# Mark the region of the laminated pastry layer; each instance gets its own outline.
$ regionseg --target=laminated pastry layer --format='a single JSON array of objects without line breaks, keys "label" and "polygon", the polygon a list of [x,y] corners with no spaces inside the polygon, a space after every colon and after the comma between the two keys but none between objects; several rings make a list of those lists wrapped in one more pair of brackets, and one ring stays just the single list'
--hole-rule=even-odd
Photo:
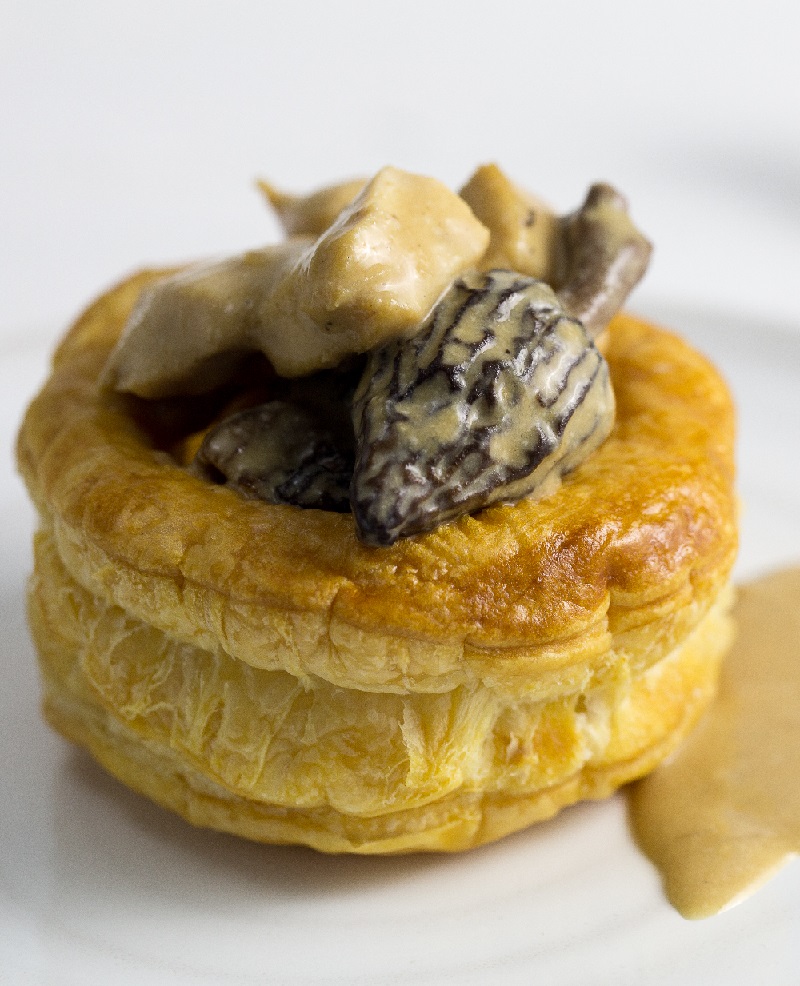
[{"label": "laminated pastry layer", "polygon": [[52,377],[29,411],[19,442],[19,463],[38,508],[72,577],[94,595],[175,640],[265,671],[283,671],[306,683],[321,679],[335,686],[401,694],[412,691],[442,694],[479,685],[540,701],[565,682],[574,691],[589,679],[610,649],[625,654],[632,668],[657,662],[699,624],[728,578],[736,547],[733,483],[733,411],[726,387],[709,363],[674,336],[627,316],[616,317],[607,332],[606,351],[617,402],[617,425],[602,447],[546,499],[490,508],[381,550],[357,542],[351,516],[250,502],[188,474],[136,423],[127,400],[98,388],[96,381],[138,295],[158,274],[144,272],[102,297],[78,322],[55,355]]},{"label": "laminated pastry layer", "polygon": [[50,533],[38,533],[29,609],[45,686],[45,711],[53,726],[83,746],[118,777],[194,822],[269,841],[305,842],[325,850],[388,851],[467,848],[549,814],[580,797],[602,796],[653,765],[686,731],[712,697],[720,659],[730,640],[729,591],[724,586],[695,630],[654,666],[637,672],[624,657],[610,651],[587,684],[577,692],[566,689],[548,701],[514,700],[502,692],[461,686],[442,694],[369,693],[296,678],[286,672],[256,670],[240,661],[177,641],[84,589],[66,572]]}]

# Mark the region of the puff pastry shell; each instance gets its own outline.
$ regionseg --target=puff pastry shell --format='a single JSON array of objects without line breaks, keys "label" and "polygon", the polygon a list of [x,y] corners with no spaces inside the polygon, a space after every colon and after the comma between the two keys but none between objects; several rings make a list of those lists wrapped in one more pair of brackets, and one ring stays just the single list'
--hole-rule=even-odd
[{"label": "puff pastry shell", "polygon": [[118,285],[83,314],[55,352],[51,377],[28,411],[19,439],[18,461],[41,518],[28,608],[43,677],[45,715],[57,730],[86,749],[121,780],[195,823],[270,842],[304,843],[325,851],[386,852],[465,849],[516,830],[582,797],[601,797],[655,765],[686,734],[713,694],[718,666],[730,638],[728,582],[736,548],[732,406],[726,387],[712,366],[677,337],[624,314],[613,320],[604,343],[617,399],[617,423],[609,440],[547,499],[491,508],[384,549],[358,543],[350,516],[258,503],[195,478],[155,444],[123,399],[96,384],[139,292],[160,273],[143,272]]}]

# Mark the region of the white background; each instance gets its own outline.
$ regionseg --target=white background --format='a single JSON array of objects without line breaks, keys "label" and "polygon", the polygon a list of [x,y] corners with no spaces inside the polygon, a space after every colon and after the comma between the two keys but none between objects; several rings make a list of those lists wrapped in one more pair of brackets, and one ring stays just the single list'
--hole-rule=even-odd
[{"label": "white background", "polygon": [[460,185],[476,164],[495,159],[515,179],[565,211],[576,205],[591,180],[607,179],[628,193],[635,216],[657,246],[651,270],[635,300],[664,299],[800,323],[800,4],[795,0],[691,0],[607,2],[496,0],[301,3],[141,0],[135,3],[0,1],[0,332],[59,326],[102,287],[137,266],[232,251],[274,239],[278,230],[253,187],[254,177],[263,176],[298,192],[391,163]]}]

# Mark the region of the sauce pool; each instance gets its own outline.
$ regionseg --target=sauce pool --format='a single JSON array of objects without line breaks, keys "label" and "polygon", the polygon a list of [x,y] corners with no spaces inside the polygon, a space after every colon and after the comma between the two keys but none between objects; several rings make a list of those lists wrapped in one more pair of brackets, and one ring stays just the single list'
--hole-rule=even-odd
[{"label": "sauce pool", "polygon": [[737,638],[723,665],[718,696],[699,725],[675,754],[656,771],[629,789],[629,813],[635,841],[660,871],[669,902],[686,918],[706,918],[740,901],[770,877],[790,857],[800,852],[800,567],[766,576],[739,589],[735,611]]}]

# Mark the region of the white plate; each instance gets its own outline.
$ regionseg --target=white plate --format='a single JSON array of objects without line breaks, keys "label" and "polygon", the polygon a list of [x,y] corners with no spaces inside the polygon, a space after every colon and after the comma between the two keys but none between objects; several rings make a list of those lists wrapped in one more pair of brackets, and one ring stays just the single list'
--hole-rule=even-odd
[{"label": "white plate", "polygon": [[[796,984],[800,975],[800,865],[789,865],[755,896],[727,913],[701,923],[684,922],[663,899],[657,875],[629,838],[624,797],[568,809],[553,821],[461,857],[330,858],[303,849],[259,847],[227,836],[196,830],[125,789],[40,723],[34,654],[25,627],[23,599],[33,515],[17,477],[2,487],[2,590],[0,612],[6,645],[0,701],[2,804],[0,834],[0,981],[12,984],[151,986],[158,984],[448,984],[687,984]],[[739,578],[800,560],[800,473],[797,454],[800,425],[800,333],[743,320],[664,307],[654,313],[678,327],[725,370],[740,407],[740,487],[745,505]],[[42,342],[5,346],[0,363],[1,422],[5,447],[10,448],[23,406],[44,374],[46,345]]]}]

